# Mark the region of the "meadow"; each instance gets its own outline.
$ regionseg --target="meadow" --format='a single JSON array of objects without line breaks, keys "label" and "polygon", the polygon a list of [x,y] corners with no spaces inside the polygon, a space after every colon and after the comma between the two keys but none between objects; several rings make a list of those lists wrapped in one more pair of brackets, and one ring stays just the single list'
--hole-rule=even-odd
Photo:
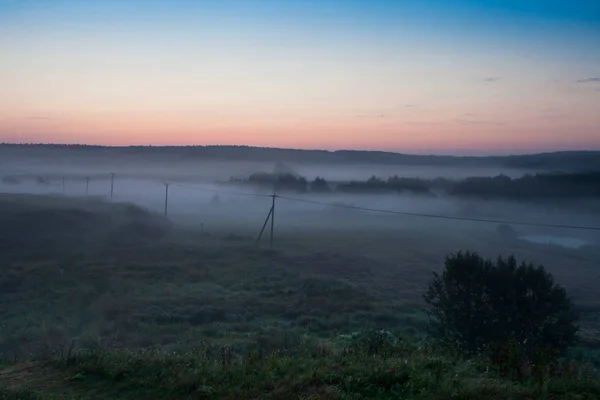
[{"label": "meadow", "polygon": [[[274,249],[268,249],[268,236],[255,248],[255,239],[269,206],[246,219],[217,212],[204,203],[194,214],[170,212],[169,217],[129,203],[110,202],[100,198],[53,195],[4,194],[0,196],[0,314],[1,399],[92,398],[363,399],[421,398],[426,399],[599,398],[600,390],[596,370],[600,365],[596,350],[600,344],[600,296],[597,291],[600,256],[595,245],[576,249],[533,243],[507,236],[495,225],[355,213],[351,210],[308,214],[283,208],[276,216]],[[436,347],[426,338],[428,320],[421,297],[433,272],[442,269],[445,255],[464,249],[490,256],[516,254],[517,258],[544,265],[569,292],[582,315],[580,341],[551,379],[519,381],[503,375],[484,360],[464,360],[461,355]]]}]

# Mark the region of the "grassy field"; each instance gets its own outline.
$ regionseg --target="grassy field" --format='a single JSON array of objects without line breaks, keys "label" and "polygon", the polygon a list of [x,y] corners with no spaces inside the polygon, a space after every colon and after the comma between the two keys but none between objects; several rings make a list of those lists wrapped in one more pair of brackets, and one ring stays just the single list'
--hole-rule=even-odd
[{"label": "grassy field", "polygon": [[[348,399],[371,398],[475,399],[532,398],[600,398],[600,385],[596,379],[600,294],[597,290],[600,258],[594,248],[578,251],[501,238],[494,227],[402,220],[365,229],[361,221],[338,216],[314,218],[320,229],[310,229],[310,218],[292,219],[279,216],[274,250],[253,247],[259,227],[233,220],[202,218],[206,226],[201,233],[198,219],[175,215],[169,221],[129,204],[109,204],[99,199],[17,195],[1,195],[0,200],[0,350],[3,360],[0,372],[0,399],[36,398],[218,398],[239,399],[262,398]],[[445,255],[463,249],[478,251],[487,257],[510,254],[545,266],[570,293],[582,315],[581,344],[568,355],[579,363],[541,382],[520,382],[501,376],[482,359],[464,363],[459,355],[434,348],[425,337],[427,322],[421,297],[432,272],[442,268]]]}]

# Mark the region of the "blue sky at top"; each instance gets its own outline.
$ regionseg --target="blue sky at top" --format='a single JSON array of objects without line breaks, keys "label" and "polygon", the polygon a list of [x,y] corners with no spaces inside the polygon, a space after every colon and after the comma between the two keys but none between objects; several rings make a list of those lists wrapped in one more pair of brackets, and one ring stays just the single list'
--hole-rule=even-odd
[{"label": "blue sky at top", "polygon": [[[75,140],[85,142],[163,142],[162,130],[176,130],[177,142],[210,143],[218,140],[256,144],[330,148],[349,147],[445,151],[450,145],[454,151],[462,148],[491,149],[501,145],[506,150],[600,147],[598,98],[600,71],[600,0],[520,0],[319,0],[0,0],[0,83],[5,89],[0,96],[0,140]],[[386,116],[376,121],[363,115]],[[31,114],[50,117],[32,119]]]}]

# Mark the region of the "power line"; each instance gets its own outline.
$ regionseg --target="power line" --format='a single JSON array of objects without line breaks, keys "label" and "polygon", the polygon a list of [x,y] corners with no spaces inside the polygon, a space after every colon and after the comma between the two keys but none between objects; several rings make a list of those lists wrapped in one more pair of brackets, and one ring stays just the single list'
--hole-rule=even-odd
[{"label": "power line", "polygon": [[600,231],[600,227],[582,226],[551,224],[515,221],[474,218],[429,214],[405,212],[400,211],[377,209],[364,207],[321,202],[284,196],[277,196],[278,198],[286,200],[311,204],[343,208],[366,211],[400,215],[442,219],[467,221],[476,222],[495,223],[517,225],[554,228],[588,230]]},{"label": "power line", "polygon": [[270,195],[254,193],[240,192],[234,192],[215,190],[180,184],[173,184],[171,185],[194,190],[219,194],[238,196],[244,196],[268,198],[274,196],[283,200],[305,203],[309,204],[358,210],[381,213],[399,215],[418,217],[475,222],[504,224],[550,228],[600,231],[600,227],[540,223],[509,220],[502,220],[453,216],[433,214],[407,212],[372,208],[331,203],[302,199],[292,197],[277,195]]}]

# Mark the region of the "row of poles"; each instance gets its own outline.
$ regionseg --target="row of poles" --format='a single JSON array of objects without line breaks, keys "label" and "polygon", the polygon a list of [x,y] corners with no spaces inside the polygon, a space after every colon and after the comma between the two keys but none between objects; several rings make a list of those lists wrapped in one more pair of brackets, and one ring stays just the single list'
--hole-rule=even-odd
[{"label": "row of poles", "polygon": [[[110,197],[111,201],[113,199],[114,189],[114,179],[116,174],[115,173],[111,173]],[[85,195],[88,196],[89,194],[89,187],[90,177],[85,177],[86,183]],[[62,176],[62,190],[64,196],[66,193],[66,178]]]},{"label": "row of poles", "polygon": [[[264,232],[269,222],[270,222],[270,228],[269,247],[273,249],[274,233],[275,203],[275,199],[279,196],[273,194],[268,196],[272,198],[271,207],[258,236],[255,242],[255,246],[258,246]],[[167,219],[168,212],[169,188],[171,184],[168,182],[164,182],[165,190],[164,215]],[[112,201],[114,193],[114,183],[115,173],[111,173],[110,198]],[[90,177],[85,177],[86,184],[85,195],[89,196],[89,189]],[[66,194],[65,176],[62,179],[62,186],[63,194]]]},{"label": "row of poles", "polygon": [[[428,215],[424,214],[418,214],[403,212],[397,212],[386,210],[377,210],[366,208],[358,208],[368,211],[378,211],[388,213],[407,215],[416,215],[426,217],[433,217],[449,219],[458,219],[483,222],[496,223],[500,223],[543,226],[557,228],[583,229],[588,230],[599,230],[600,228],[594,227],[570,226],[564,225],[527,223],[515,221],[502,221],[485,219],[467,218]],[[266,218],[255,242],[257,247],[261,239],[267,226],[270,221],[270,230],[269,247],[273,249],[274,231],[275,207],[278,195],[274,193],[263,197],[272,197],[271,206]],[[164,212],[165,219],[168,217],[168,212],[169,190],[171,183],[164,182],[165,189]],[[116,173],[110,173],[111,178],[110,189],[110,198],[112,202],[114,191],[114,180]],[[89,193],[89,188],[90,178],[85,176],[86,184],[86,197]],[[66,194],[65,181],[65,177],[62,177],[62,184],[63,194]],[[324,203],[307,201],[303,201],[309,203],[327,205]],[[299,200],[283,196],[282,199],[295,200]],[[359,207],[346,207],[356,209]]]},{"label": "row of poles", "polygon": [[[165,183],[165,199],[164,212],[166,218],[168,209],[168,199],[169,189],[170,183]],[[116,173],[111,173],[110,194],[110,199],[113,200],[114,190],[114,180]],[[89,194],[89,189],[90,177],[85,177],[86,184],[85,195],[88,196]],[[62,176],[62,190],[64,196],[66,193],[66,178]]]},{"label": "row of poles", "polygon": [[[168,211],[168,199],[169,189],[170,183],[165,183],[165,195],[164,214],[166,218]],[[110,199],[113,200],[114,190],[114,180],[116,173],[111,173],[110,194]],[[90,177],[85,177],[86,184],[85,195],[88,196],[89,194],[89,189]],[[66,178],[62,176],[62,189],[63,195],[66,195]]]}]

